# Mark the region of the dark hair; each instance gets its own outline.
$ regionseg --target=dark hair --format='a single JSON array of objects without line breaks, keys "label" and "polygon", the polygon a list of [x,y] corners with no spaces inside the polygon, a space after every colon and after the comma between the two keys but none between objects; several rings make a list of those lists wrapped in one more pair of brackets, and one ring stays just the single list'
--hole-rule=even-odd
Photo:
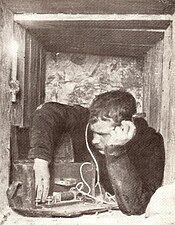
[{"label": "dark hair", "polygon": [[136,101],[132,94],[126,91],[122,90],[115,90],[117,91],[112,91],[103,93],[95,97],[89,109],[90,109],[90,117],[89,122],[92,123],[96,122],[100,117],[103,120],[107,120],[111,117],[113,119],[115,123],[120,124],[122,120],[131,120],[133,115],[136,113]]}]

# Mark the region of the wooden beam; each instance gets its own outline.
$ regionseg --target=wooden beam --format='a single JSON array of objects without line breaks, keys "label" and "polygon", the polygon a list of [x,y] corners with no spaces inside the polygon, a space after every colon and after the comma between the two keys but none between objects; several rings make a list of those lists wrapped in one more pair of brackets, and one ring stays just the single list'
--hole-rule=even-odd
[{"label": "wooden beam", "polygon": [[119,14],[93,14],[64,14],[60,13],[56,14],[29,14],[25,13],[27,14],[14,14],[14,19],[16,22],[25,21],[70,21],[93,21],[91,20],[98,21],[126,21],[130,20],[137,21],[137,20],[142,21],[149,21],[156,20],[154,21],[165,20],[172,21],[172,15],[168,14],[164,15],[156,15],[136,14],[123,14],[125,15]]},{"label": "wooden beam", "polygon": [[12,10],[15,13],[35,13],[44,14],[48,13],[55,14],[61,13],[70,14],[78,14],[76,13],[83,14],[154,14],[158,15],[163,14],[174,14],[174,0],[107,0],[109,1],[104,0],[100,0],[96,1],[92,0],[87,1],[85,0],[78,0],[74,1],[70,0],[39,0],[35,1],[31,0],[3,0],[6,4],[8,8]]},{"label": "wooden beam", "polygon": [[61,31],[63,30],[47,30],[45,31],[39,30],[31,32],[41,41],[47,43],[47,45],[49,45],[49,40],[51,41],[50,42],[59,45],[67,45],[65,44],[75,45],[80,46],[78,45],[83,45],[86,43],[93,43],[93,42],[100,45],[103,44],[124,44],[130,45],[134,44],[141,45],[152,45],[164,38],[164,33],[162,32],[143,31],[125,30],[96,30],[92,29],[84,30],[78,30],[74,29],[70,30],[68,29],[63,32]]},{"label": "wooden beam", "polygon": [[93,46],[93,44],[89,45],[85,45],[84,47],[69,47],[71,46],[66,47],[65,45],[60,45],[60,46],[52,44],[53,45],[47,46],[47,49],[48,51],[58,53],[56,52],[71,53],[89,54],[91,55],[110,56],[118,56],[133,57],[137,57],[142,58],[151,47],[152,46],[130,46],[124,45],[126,46],[120,45],[122,46],[116,45],[106,45],[104,44],[100,46],[95,45],[95,42]]},{"label": "wooden beam", "polygon": [[170,93],[169,98],[168,98],[170,102],[169,109],[169,123],[168,148],[168,156],[167,160],[169,161],[169,183],[170,183],[174,182],[175,178],[175,150],[174,152],[175,146],[175,97],[174,99],[175,93],[175,53],[175,13],[173,17],[172,30],[172,51],[172,55],[170,67],[169,70],[170,68],[171,73],[169,82],[170,86]]},{"label": "wooden beam", "polygon": [[45,51],[43,47],[40,42],[37,41],[28,31],[26,34],[26,41],[25,68],[25,86],[24,93],[25,97],[24,102],[24,116],[25,114],[24,121],[24,126],[26,127],[30,127],[31,123],[31,118],[33,113],[37,107],[38,105],[42,104],[44,100],[43,96],[44,94],[45,88],[43,84],[45,80]]},{"label": "wooden beam", "polygon": [[17,73],[17,78],[20,84],[20,91],[17,97],[15,104],[12,104],[11,109],[11,124],[14,125],[19,126],[23,126],[24,122],[24,107],[25,95],[24,90],[26,85],[25,84],[25,75],[24,77],[25,71],[25,44],[26,30],[16,23],[14,23],[13,33],[14,37],[18,44],[18,54],[17,59],[18,57]]},{"label": "wooden beam", "polygon": [[11,71],[11,65],[12,59],[11,52],[9,48],[10,41],[13,36],[13,16],[11,12],[4,7],[0,0],[0,63],[1,67],[0,72],[0,106],[1,104],[0,111],[0,166],[0,185],[1,183],[0,192],[0,197],[1,201],[0,208],[1,215],[3,215],[2,212],[9,208],[7,198],[6,192],[9,185],[9,181],[10,151],[10,129],[11,123],[9,114],[11,110],[11,105],[12,105],[10,96],[9,83],[9,78]]},{"label": "wooden beam", "polygon": [[173,149],[169,149],[170,135],[170,129],[169,129],[171,121],[170,118],[170,104],[172,104],[170,100],[170,96],[171,78],[171,69],[170,69],[172,57],[172,26],[169,26],[165,33],[164,42],[163,64],[162,83],[161,105],[160,124],[160,131],[163,136],[164,140],[165,148],[166,162],[165,166],[164,179],[164,184],[167,184],[171,182],[171,176],[170,172],[173,165],[171,165],[171,155],[173,151]]},{"label": "wooden beam", "polygon": [[22,20],[18,21],[21,25],[27,29],[54,29],[73,29],[71,28],[80,29],[97,29],[95,28],[102,29],[107,29],[105,28],[112,29],[136,29],[157,30],[166,30],[170,24],[172,20],[80,20],[74,21],[76,20],[52,21],[39,21]]}]

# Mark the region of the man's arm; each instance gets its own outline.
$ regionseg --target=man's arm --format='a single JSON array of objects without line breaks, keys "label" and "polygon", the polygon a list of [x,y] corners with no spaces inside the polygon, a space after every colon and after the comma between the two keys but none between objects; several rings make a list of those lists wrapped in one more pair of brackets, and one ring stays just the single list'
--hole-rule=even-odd
[{"label": "man's arm", "polygon": [[140,214],[144,213],[147,205],[151,197],[155,191],[161,184],[163,176],[164,164],[164,155],[163,151],[161,152],[159,148],[163,148],[163,144],[162,139],[159,135],[155,135],[155,139],[154,137],[149,144],[148,142],[140,152],[144,151],[145,155],[141,153],[140,157],[145,157],[145,159],[141,158],[141,162],[146,162],[143,165],[143,171],[142,171],[144,178],[141,175],[141,173],[131,161],[128,154],[128,150],[125,144],[123,145],[106,146],[105,153],[107,161],[107,166],[109,175],[120,210],[127,215]]},{"label": "man's arm", "polygon": [[54,156],[54,152],[55,148],[62,136],[65,132],[69,131],[75,127],[79,121],[87,119],[87,109],[79,106],[70,106],[57,103],[45,103],[41,108],[37,109],[34,115],[33,120],[31,131],[31,149],[29,154],[29,158],[33,158],[34,160],[35,185],[36,191],[36,197],[44,202],[47,196],[49,191],[50,179],[49,165],[52,161]]}]

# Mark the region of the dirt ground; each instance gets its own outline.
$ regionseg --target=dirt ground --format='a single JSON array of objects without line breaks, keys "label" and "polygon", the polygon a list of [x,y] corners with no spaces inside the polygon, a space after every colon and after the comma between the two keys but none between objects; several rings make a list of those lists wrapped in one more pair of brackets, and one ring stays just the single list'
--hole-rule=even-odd
[{"label": "dirt ground", "polygon": [[73,218],[45,218],[37,217],[39,218],[29,217],[25,217],[18,214],[8,208],[8,209],[3,210],[5,211],[1,213],[0,218],[0,225],[59,225],[93,225],[145,225],[175,225],[175,214],[173,215],[156,215],[149,218],[145,218],[145,215],[137,216],[127,216],[123,214],[119,211],[111,211],[103,213],[96,214],[90,215],[85,215]]}]

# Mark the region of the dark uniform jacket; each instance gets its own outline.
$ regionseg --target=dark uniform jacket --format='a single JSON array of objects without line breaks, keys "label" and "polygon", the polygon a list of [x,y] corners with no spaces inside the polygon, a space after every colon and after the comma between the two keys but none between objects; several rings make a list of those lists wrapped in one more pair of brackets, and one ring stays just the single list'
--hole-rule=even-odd
[{"label": "dark uniform jacket", "polygon": [[[88,142],[93,153],[98,163],[100,171],[100,181],[105,190],[115,195],[117,201],[120,209],[122,212],[128,215],[144,213],[147,205],[151,197],[158,187],[161,186],[163,177],[165,156],[163,139],[161,135],[152,128],[148,126],[147,122],[142,118],[136,118],[134,122],[136,127],[136,134],[132,140],[122,146],[111,146],[105,149],[105,155],[103,155],[94,149],[91,143],[92,139],[92,132],[88,128]],[[74,157],[76,162],[92,161],[89,151],[87,149],[85,141],[85,130],[88,122],[89,114],[88,109],[78,105],[71,106],[53,102],[46,103],[36,110],[33,119],[33,123],[31,131],[31,150],[29,156],[31,158],[40,158],[53,163],[54,151],[64,133],[69,132],[71,136],[74,150]]]}]

